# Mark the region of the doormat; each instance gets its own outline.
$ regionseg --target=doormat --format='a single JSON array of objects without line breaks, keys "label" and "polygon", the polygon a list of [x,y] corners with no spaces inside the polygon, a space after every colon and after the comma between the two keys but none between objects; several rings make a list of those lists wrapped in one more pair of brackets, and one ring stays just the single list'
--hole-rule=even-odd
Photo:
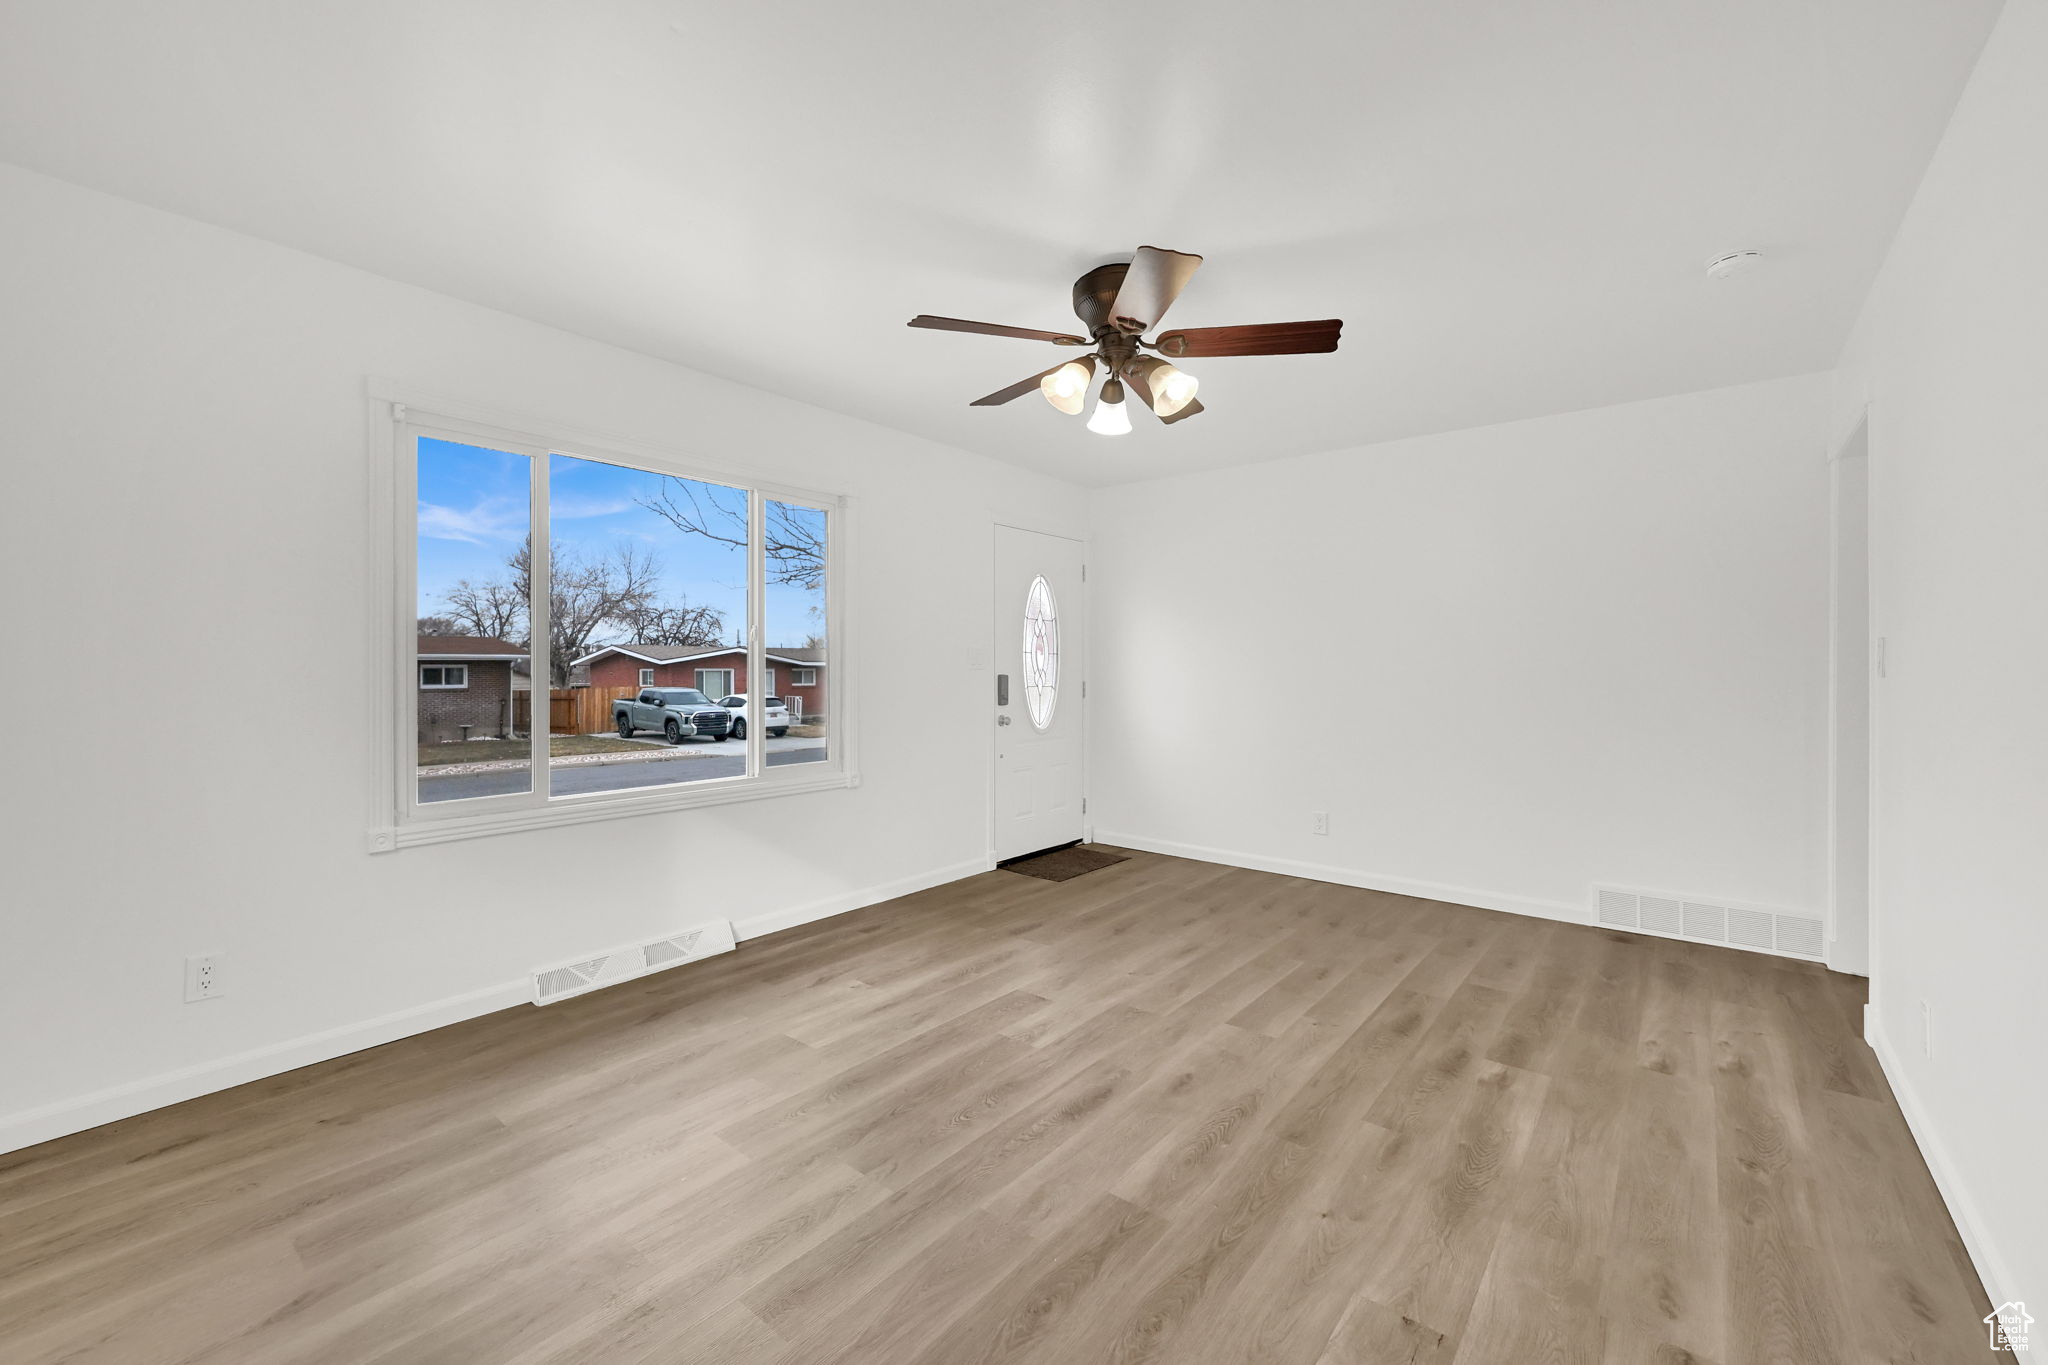
[{"label": "doormat", "polygon": [[1025,857],[999,864],[1002,869],[1055,882],[1062,882],[1128,860],[1127,856],[1079,845],[1073,845]]}]

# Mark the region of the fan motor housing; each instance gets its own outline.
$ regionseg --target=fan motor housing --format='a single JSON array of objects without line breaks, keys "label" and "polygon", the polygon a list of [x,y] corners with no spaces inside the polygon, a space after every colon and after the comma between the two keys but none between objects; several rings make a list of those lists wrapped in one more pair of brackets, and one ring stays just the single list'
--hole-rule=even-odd
[{"label": "fan motor housing", "polygon": [[1097,266],[1077,279],[1072,294],[1074,311],[1093,336],[1109,325],[1110,311],[1128,272],[1129,264],[1120,262]]}]

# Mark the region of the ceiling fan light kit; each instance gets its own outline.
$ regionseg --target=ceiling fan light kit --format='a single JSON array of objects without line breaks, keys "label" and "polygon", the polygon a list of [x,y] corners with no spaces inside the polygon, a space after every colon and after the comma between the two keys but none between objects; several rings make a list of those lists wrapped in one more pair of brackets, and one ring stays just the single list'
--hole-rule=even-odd
[{"label": "ceiling fan light kit", "polygon": [[1039,387],[1049,403],[1064,414],[1077,416],[1084,405],[1096,368],[1096,356],[1089,355],[1075,361],[1069,361],[1046,374],[1039,382]]},{"label": "ceiling fan light kit", "polygon": [[1125,387],[1167,425],[1200,414],[1199,381],[1166,358],[1327,353],[1337,350],[1342,320],[1181,329],[1146,340],[1201,263],[1201,256],[1143,245],[1129,263],[1105,264],[1082,275],[1072,287],[1073,308],[1093,338],[929,315],[914,316],[909,326],[1035,340],[1062,346],[1094,346],[1093,351],[973,401],[972,406],[999,406],[1035,388],[1062,414],[1079,415],[1099,363],[1107,374],[1087,429],[1108,436],[1131,431]]},{"label": "ceiling fan light kit", "polygon": [[1145,388],[1151,409],[1163,419],[1172,417],[1184,410],[1194,398],[1200,384],[1196,377],[1178,369],[1169,362],[1156,356],[1138,356],[1127,369],[1128,377]]},{"label": "ceiling fan light kit", "polygon": [[1120,435],[1130,433],[1132,426],[1125,401],[1125,390],[1121,381],[1113,377],[1106,381],[1098,398],[1096,407],[1087,424],[1089,430],[1102,435]]}]

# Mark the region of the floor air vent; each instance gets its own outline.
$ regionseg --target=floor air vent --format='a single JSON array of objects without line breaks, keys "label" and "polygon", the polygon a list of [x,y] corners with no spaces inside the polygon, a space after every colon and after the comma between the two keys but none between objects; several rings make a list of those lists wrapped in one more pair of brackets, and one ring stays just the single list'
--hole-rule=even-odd
[{"label": "floor air vent", "polygon": [[620,948],[533,972],[533,1004],[546,1005],[701,958],[732,951],[737,944],[730,921],[717,920],[668,937]]},{"label": "floor air vent", "polygon": [[1725,942],[1727,913],[1724,907],[1693,902],[1685,902],[1682,906],[1682,936],[1716,942]]},{"label": "floor air vent", "polygon": [[1820,959],[1824,951],[1824,927],[1821,918],[1726,902],[1712,902],[1650,892],[1602,886],[1596,888],[1596,919],[1599,924],[1789,956]]},{"label": "floor air vent", "polygon": [[1602,888],[1598,892],[1598,922],[1605,925],[1634,928],[1639,924],[1639,897],[1634,893]]},{"label": "floor air vent", "polygon": [[1639,897],[1640,909],[1640,927],[1645,931],[1669,935],[1678,935],[1682,933],[1682,901],[1672,898],[1645,894]]}]

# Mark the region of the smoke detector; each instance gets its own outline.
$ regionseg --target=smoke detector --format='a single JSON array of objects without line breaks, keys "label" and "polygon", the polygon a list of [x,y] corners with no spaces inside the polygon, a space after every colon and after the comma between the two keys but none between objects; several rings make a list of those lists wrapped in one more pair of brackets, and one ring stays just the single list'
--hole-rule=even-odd
[{"label": "smoke detector", "polygon": [[1745,250],[1724,255],[1709,262],[1704,269],[1709,280],[1722,280],[1751,269],[1763,259],[1762,252],[1754,250]]}]

